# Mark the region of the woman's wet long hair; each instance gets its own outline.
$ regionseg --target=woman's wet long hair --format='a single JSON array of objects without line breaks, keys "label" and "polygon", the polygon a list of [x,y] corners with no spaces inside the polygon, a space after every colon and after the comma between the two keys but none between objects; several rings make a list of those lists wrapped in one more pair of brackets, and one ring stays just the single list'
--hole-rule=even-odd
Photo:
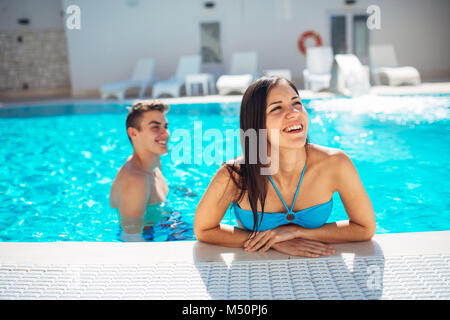
[{"label": "woman's wet long hair", "polygon": [[[260,158],[260,137],[259,133],[261,129],[266,129],[266,110],[267,96],[272,88],[279,84],[280,81],[286,81],[298,95],[298,91],[294,84],[288,80],[280,77],[262,77],[249,86],[245,92],[241,103],[240,116],[240,126],[241,132],[246,132],[250,129],[256,130],[257,145],[250,148],[249,141],[246,136],[241,134],[241,146],[243,151],[242,160],[237,163],[224,163],[232,180],[238,188],[239,192],[233,204],[235,205],[247,194],[253,216],[254,223],[252,232],[250,236],[254,235],[258,228],[264,214],[264,206],[267,193],[268,179],[267,175],[261,175],[261,169],[268,164],[263,164]],[[250,150],[254,151],[256,146],[257,156],[258,154],[256,163],[250,163]],[[261,218],[258,222],[258,201],[261,205]],[[305,147],[310,143],[307,137]]]}]

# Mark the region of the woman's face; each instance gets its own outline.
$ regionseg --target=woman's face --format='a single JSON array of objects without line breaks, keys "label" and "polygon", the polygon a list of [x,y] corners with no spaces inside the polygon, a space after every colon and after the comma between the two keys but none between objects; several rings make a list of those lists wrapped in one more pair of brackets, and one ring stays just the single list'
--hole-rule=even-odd
[{"label": "woman's face", "polygon": [[302,103],[301,99],[295,91],[287,82],[283,80],[270,90],[267,96],[266,103],[266,126],[268,134],[268,140],[269,144],[276,143],[272,134],[272,129],[279,133],[279,140],[278,144],[279,148],[299,148],[305,146],[308,129],[308,114]]}]

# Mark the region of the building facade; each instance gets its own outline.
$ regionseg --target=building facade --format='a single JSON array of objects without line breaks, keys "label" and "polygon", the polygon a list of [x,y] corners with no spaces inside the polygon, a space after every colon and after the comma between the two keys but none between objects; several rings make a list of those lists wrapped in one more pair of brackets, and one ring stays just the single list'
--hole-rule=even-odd
[{"label": "building facade", "polygon": [[[156,62],[156,73],[159,79],[167,79],[174,75],[181,55],[201,54],[203,58],[203,71],[213,73],[216,77],[229,71],[233,52],[252,50],[258,52],[260,73],[268,69],[290,69],[296,85],[302,87],[302,71],[305,66],[305,56],[299,51],[298,40],[305,31],[311,30],[320,35],[323,45],[332,46],[336,53],[355,53],[364,64],[368,64],[368,46],[372,44],[393,44],[399,65],[411,65],[419,70],[423,80],[450,77],[450,39],[447,34],[450,27],[448,16],[450,5],[448,0],[324,0],[318,1],[292,0],[68,0],[1,0],[0,29],[1,63],[0,90],[24,90],[23,83],[29,83],[28,89],[38,87],[70,87],[71,94],[78,97],[98,95],[98,87],[107,82],[129,79],[137,59],[145,57],[154,57]],[[49,79],[38,72],[28,80],[37,69],[24,62],[13,64],[14,58],[23,55],[43,67]],[[68,28],[67,21],[74,16],[65,10],[75,4],[79,9],[79,28]],[[379,26],[369,29],[366,22],[373,15],[368,8],[374,5],[379,9]],[[19,37],[31,46],[39,47],[40,56],[32,56],[34,49],[25,49],[24,43],[17,42]],[[28,25],[20,24],[19,20],[29,18]],[[315,43],[310,38],[304,43],[308,46]],[[45,83],[37,78],[47,78]]]}]

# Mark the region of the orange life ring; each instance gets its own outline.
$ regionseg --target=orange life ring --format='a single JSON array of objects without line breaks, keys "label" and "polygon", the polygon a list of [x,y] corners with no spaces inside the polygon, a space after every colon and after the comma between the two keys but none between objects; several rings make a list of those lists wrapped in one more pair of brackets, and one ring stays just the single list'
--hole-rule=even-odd
[{"label": "orange life ring", "polygon": [[305,40],[310,37],[313,37],[316,43],[316,46],[322,46],[322,40],[319,34],[311,30],[304,32],[299,39],[298,43],[299,49],[305,56],[306,53]]}]

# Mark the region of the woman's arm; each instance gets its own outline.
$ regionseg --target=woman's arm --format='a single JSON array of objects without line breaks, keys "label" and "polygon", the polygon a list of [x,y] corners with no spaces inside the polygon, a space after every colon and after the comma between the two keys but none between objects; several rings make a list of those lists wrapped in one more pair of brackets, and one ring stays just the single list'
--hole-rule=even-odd
[{"label": "woman's arm", "polygon": [[244,242],[248,239],[250,232],[228,225],[220,224],[223,217],[237,191],[237,187],[231,179],[227,167],[221,166],[213,178],[198,205],[195,213],[194,224],[194,234],[199,241],[230,247],[243,247]]},{"label": "woman's arm", "polygon": [[296,236],[298,238],[308,239],[330,243],[336,243],[356,241],[366,241],[371,239],[375,233],[376,225],[373,207],[361,181],[356,169],[348,155],[341,151],[332,156],[330,165],[334,167],[332,177],[335,186],[335,190],[338,191],[349,219],[349,220],[328,223],[319,228],[313,229],[309,229],[298,226]]}]

